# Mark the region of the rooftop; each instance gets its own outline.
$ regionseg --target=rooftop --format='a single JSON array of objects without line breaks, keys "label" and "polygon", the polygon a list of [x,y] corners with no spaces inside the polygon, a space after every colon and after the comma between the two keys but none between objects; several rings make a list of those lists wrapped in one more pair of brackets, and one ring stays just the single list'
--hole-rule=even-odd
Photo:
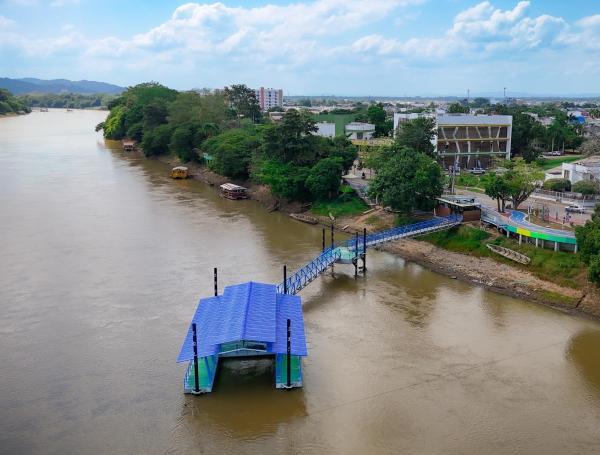
[{"label": "rooftop", "polygon": [[512,116],[508,115],[482,115],[448,114],[437,115],[437,122],[438,126],[451,125],[512,125]]}]

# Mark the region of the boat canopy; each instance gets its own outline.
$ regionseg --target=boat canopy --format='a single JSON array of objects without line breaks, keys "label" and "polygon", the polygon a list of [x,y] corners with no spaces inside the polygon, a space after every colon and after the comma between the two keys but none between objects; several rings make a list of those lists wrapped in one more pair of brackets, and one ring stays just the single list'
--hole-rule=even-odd
[{"label": "boat canopy", "polygon": [[226,287],[223,294],[219,296],[201,299],[195,313],[180,351],[178,362],[193,360],[192,323],[196,323],[198,356],[203,357],[218,354],[221,344],[238,341],[249,341],[265,343],[267,352],[275,354],[287,354],[287,319],[290,319],[291,355],[307,356],[301,301],[299,296],[277,293],[275,285],[251,282],[239,285]]}]

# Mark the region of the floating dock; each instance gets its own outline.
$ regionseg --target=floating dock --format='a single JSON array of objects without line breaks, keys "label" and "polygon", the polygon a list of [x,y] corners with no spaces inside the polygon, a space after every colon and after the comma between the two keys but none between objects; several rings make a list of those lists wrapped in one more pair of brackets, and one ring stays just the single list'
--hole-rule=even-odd
[{"label": "floating dock", "polygon": [[222,295],[201,299],[191,323],[179,354],[178,362],[189,362],[184,379],[184,392],[198,394],[211,392],[213,387],[218,368],[218,362],[221,357],[256,357],[271,356],[275,361],[275,387],[280,388],[302,387],[302,357],[307,355],[301,300],[299,296],[278,293],[275,285],[252,282],[226,287]]}]

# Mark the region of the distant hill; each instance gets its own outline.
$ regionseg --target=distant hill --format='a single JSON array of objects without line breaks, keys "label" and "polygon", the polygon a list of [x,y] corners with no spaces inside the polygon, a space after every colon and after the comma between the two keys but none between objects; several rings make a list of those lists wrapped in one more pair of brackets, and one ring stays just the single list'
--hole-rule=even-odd
[{"label": "distant hill", "polygon": [[32,78],[22,78],[18,79],[4,78],[0,78],[0,87],[8,90],[15,95],[31,93],[68,93],[91,94],[103,93],[110,94],[118,94],[124,91],[126,88],[111,84],[102,82],[82,80],[80,81],[72,81],[64,79],[47,80]]}]

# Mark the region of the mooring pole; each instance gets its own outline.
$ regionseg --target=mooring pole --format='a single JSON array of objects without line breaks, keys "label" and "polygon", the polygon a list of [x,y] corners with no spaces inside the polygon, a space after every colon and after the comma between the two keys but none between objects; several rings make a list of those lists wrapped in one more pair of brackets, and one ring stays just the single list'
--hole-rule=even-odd
[{"label": "mooring pole", "polygon": [[287,279],[287,268],[285,264],[283,267],[284,289],[284,294],[287,294],[288,292]]},{"label": "mooring pole", "polygon": [[332,222],[331,229],[331,246],[333,249],[334,243],[334,226]]},{"label": "mooring pole", "polygon": [[287,318],[287,387],[291,387],[291,320]]},{"label": "mooring pole", "polygon": [[355,235],[355,257],[354,261],[355,275],[355,279],[358,275],[358,232],[356,232]]},{"label": "mooring pole", "polygon": [[366,251],[367,247],[366,242],[366,236],[367,236],[366,232],[366,228],[364,228],[363,231],[363,274],[366,274]]},{"label": "mooring pole", "polygon": [[195,377],[194,386],[194,390],[197,394],[200,392],[199,383],[198,362],[197,347],[197,334],[196,323],[192,323],[193,339],[194,369]]},{"label": "mooring pole", "polygon": [[323,227],[322,230],[322,251],[326,250],[325,249],[325,235],[326,237],[325,231],[325,227]]},{"label": "mooring pole", "polygon": [[214,296],[217,297],[218,295],[218,284],[217,273],[217,269],[215,266],[214,271]]}]

